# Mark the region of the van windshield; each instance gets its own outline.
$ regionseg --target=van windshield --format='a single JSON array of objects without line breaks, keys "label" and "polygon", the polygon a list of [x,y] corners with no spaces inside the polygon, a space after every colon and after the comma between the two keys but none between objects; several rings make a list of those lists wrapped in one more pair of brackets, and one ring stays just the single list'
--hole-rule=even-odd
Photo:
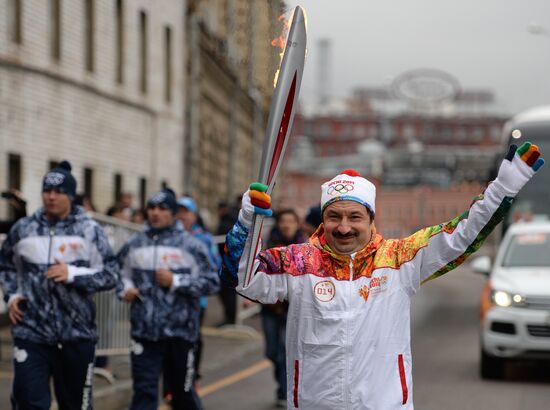
[{"label": "van windshield", "polygon": [[550,268],[550,234],[545,231],[540,233],[531,233],[517,234],[512,237],[504,256],[502,266],[505,267],[546,267]]},{"label": "van windshield", "polygon": [[[529,183],[525,185],[518,196],[514,205],[514,209],[536,215],[550,215],[550,167],[548,164],[539,170]],[[538,146],[542,156],[548,158],[550,154],[550,122],[542,123],[520,124],[516,127],[521,131],[521,138],[515,139],[510,137],[509,142],[519,146],[524,142],[528,141]]]}]

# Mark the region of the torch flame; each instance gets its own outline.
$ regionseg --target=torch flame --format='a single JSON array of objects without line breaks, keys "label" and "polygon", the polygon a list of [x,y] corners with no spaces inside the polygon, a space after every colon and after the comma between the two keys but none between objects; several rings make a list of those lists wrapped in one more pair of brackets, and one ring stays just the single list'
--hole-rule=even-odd
[{"label": "torch flame", "polygon": [[284,14],[278,17],[278,21],[282,21],[282,30],[279,36],[272,40],[271,45],[280,49],[279,58],[280,56],[279,67],[275,73],[273,83],[274,88],[276,87],[280,69],[280,66],[282,62],[288,34],[291,24],[292,16],[288,20]]},{"label": "torch flame", "polygon": [[[274,88],[276,87],[278,79],[280,68],[284,54],[284,50],[286,45],[287,39],[292,22],[294,14],[291,14],[290,18],[287,18],[284,13],[278,17],[278,21],[282,21],[282,28],[281,33],[279,36],[272,40],[271,45],[280,49],[281,50],[279,56],[280,58],[279,67],[275,72],[273,84]],[[306,30],[307,32],[307,17],[303,8],[302,9],[305,20]]]}]

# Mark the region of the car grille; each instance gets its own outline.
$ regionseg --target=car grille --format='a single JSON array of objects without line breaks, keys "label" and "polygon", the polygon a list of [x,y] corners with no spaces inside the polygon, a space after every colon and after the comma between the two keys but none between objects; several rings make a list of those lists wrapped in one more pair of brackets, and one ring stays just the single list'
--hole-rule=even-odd
[{"label": "car grille", "polygon": [[528,331],[531,336],[540,337],[546,337],[550,338],[550,326],[540,325],[527,325],[527,327]]},{"label": "car grille", "polygon": [[527,296],[525,299],[525,307],[527,308],[543,310],[550,310],[550,297],[546,296]]}]

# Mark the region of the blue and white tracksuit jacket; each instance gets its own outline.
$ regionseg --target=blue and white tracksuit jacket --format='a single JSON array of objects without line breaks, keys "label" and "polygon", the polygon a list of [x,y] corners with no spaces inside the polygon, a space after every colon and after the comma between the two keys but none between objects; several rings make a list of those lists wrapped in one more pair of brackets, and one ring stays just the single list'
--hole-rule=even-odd
[{"label": "blue and white tracksuit jacket", "polygon": [[[94,221],[87,216],[83,208],[76,205],[66,219],[51,224],[41,208],[33,215],[19,220],[12,228],[0,251],[0,276],[6,302],[18,295],[26,297],[26,306],[23,320],[12,328],[13,337],[37,343],[54,344],[82,339],[95,341],[97,337],[93,294],[98,291],[107,290],[115,287],[118,279],[118,268],[116,260],[103,229]],[[58,283],[46,278],[45,273],[57,261],[61,261],[68,265],[69,277],[65,283]]]},{"label": "blue and white tracksuit jacket", "polygon": [[[181,338],[193,343],[197,340],[199,328],[199,297],[216,292],[220,286],[215,264],[209,257],[207,246],[184,230],[180,222],[176,222],[166,229],[156,229],[149,227],[146,231],[133,236],[117,255],[121,269],[121,282],[118,289],[120,294],[133,287],[139,289],[139,297],[133,301],[131,308],[132,338],[140,340],[155,341],[171,338]],[[167,269],[174,274],[172,286],[168,288],[162,288],[156,283],[155,272],[161,268]]]},{"label": "blue and white tracksuit jacket", "polygon": [[[221,257],[219,254],[218,247],[214,240],[213,235],[205,229],[199,225],[200,224],[195,223],[188,232],[193,236],[198,239],[206,245],[208,249],[210,259],[213,261],[217,272],[221,267]],[[208,300],[206,296],[200,297],[200,306],[202,309],[206,309],[208,305]]]}]

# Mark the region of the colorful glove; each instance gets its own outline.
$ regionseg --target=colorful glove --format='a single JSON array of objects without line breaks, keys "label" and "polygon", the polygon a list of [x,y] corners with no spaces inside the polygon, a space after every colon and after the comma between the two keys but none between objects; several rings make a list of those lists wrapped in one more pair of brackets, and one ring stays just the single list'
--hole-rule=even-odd
[{"label": "colorful glove", "polygon": [[521,189],[535,174],[545,163],[537,146],[525,141],[518,150],[517,145],[511,145],[507,154],[501,165],[496,179],[505,191],[507,196],[515,197]]},{"label": "colorful glove", "polygon": [[250,185],[249,189],[243,194],[241,208],[239,212],[239,220],[245,227],[250,227],[252,223],[254,214],[266,216],[272,216],[271,203],[271,197],[266,192],[268,188],[267,186],[258,182],[255,182]]}]

